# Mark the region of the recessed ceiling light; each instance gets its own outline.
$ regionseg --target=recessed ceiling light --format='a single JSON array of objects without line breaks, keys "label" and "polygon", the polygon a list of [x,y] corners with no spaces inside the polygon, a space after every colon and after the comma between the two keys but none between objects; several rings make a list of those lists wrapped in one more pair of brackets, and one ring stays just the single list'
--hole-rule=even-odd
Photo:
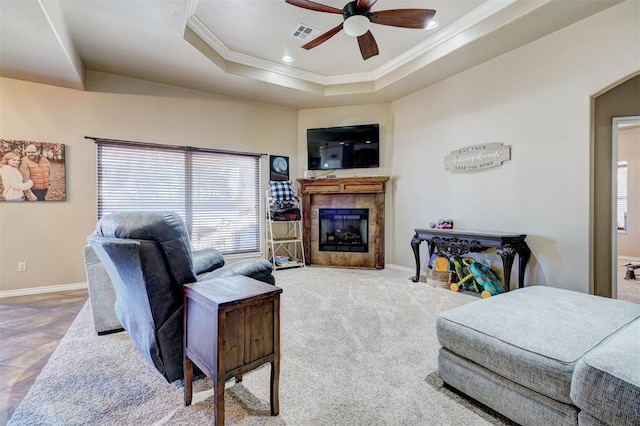
[{"label": "recessed ceiling light", "polygon": [[432,29],[436,28],[439,24],[439,21],[435,19],[431,19],[428,23],[426,27],[426,29]]},{"label": "recessed ceiling light", "polygon": [[286,63],[290,63],[294,60],[293,57],[289,56],[290,55],[286,55],[282,57],[282,60]]}]

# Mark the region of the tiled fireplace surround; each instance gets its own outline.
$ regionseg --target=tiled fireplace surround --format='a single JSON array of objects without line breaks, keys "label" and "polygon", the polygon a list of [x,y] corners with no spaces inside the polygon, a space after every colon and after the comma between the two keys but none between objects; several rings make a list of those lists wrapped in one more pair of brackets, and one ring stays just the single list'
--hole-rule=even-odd
[{"label": "tiled fireplace surround", "polygon": [[[384,245],[385,200],[386,184],[390,177],[383,176],[366,177],[333,178],[319,179],[298,179],[299,188],[302,199],[303,223],[303,239],[306,263],[316,265],[354,267],[377,269],[384,268]],[[328,252],[319,250],[319,209],[326,208],[350,209],[348,208],[369,209],[369,249],[367,253],[351,252]]]}]

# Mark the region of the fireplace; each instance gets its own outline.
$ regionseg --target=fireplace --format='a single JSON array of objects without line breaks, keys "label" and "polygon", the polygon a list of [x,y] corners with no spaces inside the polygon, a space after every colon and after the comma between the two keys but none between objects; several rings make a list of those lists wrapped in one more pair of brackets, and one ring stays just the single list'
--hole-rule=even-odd
[{"label": "fireplace", "polygon": [[333,209],[319,208],[319,251],[352,252],[368,252],[368,229],[369,209]]},{"label": "fireplace", "polygon": [[[316,179],[297,179],[302,197],[303,237],[306,265],[384,269],[385,259],[385,198],[386,186],[389,176],[366,176],[364,177],[347,177]],[[330,225],[325,219],[333,219],[334,223]]]}]

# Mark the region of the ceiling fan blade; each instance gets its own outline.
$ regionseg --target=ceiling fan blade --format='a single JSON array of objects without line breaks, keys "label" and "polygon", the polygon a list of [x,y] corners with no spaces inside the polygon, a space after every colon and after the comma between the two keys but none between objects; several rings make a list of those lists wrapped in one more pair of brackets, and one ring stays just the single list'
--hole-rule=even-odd
[{"label": "ceiling fan blade", "polygon": [[357,6],[360,8],[366,9],[370,9],[377,1],[378,0],[357,0]]},{"label": "ceiling fan blade", "polygon": [[341,14],[344,12],[340,9],[339,9],[321,4],[308,0],[286,0],[286,2],[292,5],[311,10],[320,12],[324,12],[337,14]]},{"label": "ceiling fan blade", "polygon": [[395,9],[393,10],[387,10],[376,12],[371,12],[369,16],[371,22],[383,25],[407,28],[415,28],[424,29],[435,14],[436,10],[426,9]]},{"label": "ceiling fan blade", "polygon": [[367,31],[364,35],[357,37],[358,42],[363,59],[366,60],[371,57],[379,54],[378,47],[374,37],[371,31]]},{"label": "ceiling fan blade", "polygon": [[343,27],[343,23],[339,24],[339,25],[324,33],[302,46],[301,47],[307,50],[311,49],[323,43],[328,40],[340,31]]}]

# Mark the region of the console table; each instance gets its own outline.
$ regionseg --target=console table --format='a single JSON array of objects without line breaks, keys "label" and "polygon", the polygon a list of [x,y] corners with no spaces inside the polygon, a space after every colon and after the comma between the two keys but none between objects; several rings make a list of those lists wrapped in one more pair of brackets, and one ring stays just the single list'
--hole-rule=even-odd
[{"label": "console table", "polygon": [[415,234],[411,241],[416,263],[416,274],[412,281],[418,283],[420,271],[420,262],[419,247],[422,241],[428,242],[429,258],[436,250],[448,257],[455,255],[459,256],[472,252],[481,252],[495,247],[503,263],[505,292],[510,290],[510,279],[515,253],[519,256],[518,284],[520,288],[524,287],[524,276],[526,267],[530,258],[531,252],[525,240],[526,234],[515,234],[449,229],[415,229]]}]

